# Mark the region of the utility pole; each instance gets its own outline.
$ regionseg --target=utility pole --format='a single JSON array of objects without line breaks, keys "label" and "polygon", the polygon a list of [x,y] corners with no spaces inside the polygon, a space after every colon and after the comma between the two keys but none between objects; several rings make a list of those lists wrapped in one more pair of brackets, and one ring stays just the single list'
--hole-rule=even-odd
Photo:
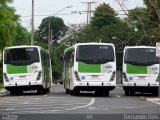
[{"label": "utility pole", "polygon": [[51,51],[50,55],[52,52],[52,42],[53,44],[52,39],[52,28],[50,31],[50,53]]},{"label": "utility pole", "polygon": [[49,21],[48,28],[48,50],[50,54],[51,51],[51,30],[50,23]]},{"label": "utility pole", "polygon": [[91,11],[92,7],[91,8],[92,4],[96,3],[98,2],[80,2],[83,3],[87,4],[87,12],[86,10],[87,14],[87,24],[90,22],[91,18],[92,9]]},{"label": "utility pole", "polygon": [[34,45],[34,0],[32,0],[32,14],[31,27],[31,45]]}]

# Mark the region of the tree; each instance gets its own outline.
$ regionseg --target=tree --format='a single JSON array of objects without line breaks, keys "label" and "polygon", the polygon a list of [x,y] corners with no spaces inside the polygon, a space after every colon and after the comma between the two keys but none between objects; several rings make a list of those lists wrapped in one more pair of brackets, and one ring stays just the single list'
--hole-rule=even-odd
[{"label": "tree", "polygon": [[144,0],[144,2],[147,7],[147,11],[149,16],[151,20],[156,22],[159,23],[158,21],[160,20],[160,1],[158,0]]},{"label": "tree", "polygon": [[15,30],[16,32],[13,37],[14,37],[13,44],[14,45],[26,45],[30,44],[29,38],[30,34],[29,34],[28,30],[19,23],[17,23]]},{"label": "tree", "polygon": [[12,35],[16,34],[15,33],[15,27],[17,20],[18,22],[18,17],[19,16],[15,15],[15,9],[11,7],[10,8],[7,4],[12,2],[14,0],[1,0],[0,3],[0,22],[1,20],[0,25],[0,29],[1,27],[0,32],[0,51],[2,51],[5,46],[10,46],[12,43],[12,38],[13,40]]},{"label": "tree", "polygon": [[[147,8],[137,8],[130,10],[128,14],[128,16],[125,20],[134,31],[135,29],[135,34],[137,38],[136,39],[136,45],[152,45],[154,46],[156,41],[158,37],[156,36],[158,36],[159,32],[158,33],[158,28],[157,24],[153,21],[151,21],[149,17],[147,12]],[[153,37],[154,36],[155,36],[157,37]]]},{"label": "tree", "polygon": [[117,17],[116,17],[117,15],[115,11],[108,5],[110,4],[102,3],[104,4],[99,4],[101,5],[97,7],[95,13],[94,11],[94,16],[91,21],[91,26],[95,26],[96,27],[101,28],[105,25],[115,24],[117,21]]},{"label": "tree", "polygon": [[67,26],[66,26],[61,18],[56,17],[52,16],[53,17],[47,17],[43,19],[41,25],[40,23],[39,29],[40,37],[45,38],[46,38],[47,41],[48,32],[48,28],[49,24],[50,21],[50,28],[52,31],[53,38],[56,42],[59,38],[59,37],[63,36],[67,30]]},{"label": "tree", "polygon": [[[13,1],[14,0],[1,0],[0,3],[0,54],[1,54],[4,47],[9,46],[12,44],[13,35],[15,34],[15,25],[18,20],[18,17],[19,16],[15,15],[15,9],[11,7],[10,7],[7,5]],[[3,80],[2,79],[2,62],[0,59],[0,80]],[[2,81],[0,81],[1,83]]]}]

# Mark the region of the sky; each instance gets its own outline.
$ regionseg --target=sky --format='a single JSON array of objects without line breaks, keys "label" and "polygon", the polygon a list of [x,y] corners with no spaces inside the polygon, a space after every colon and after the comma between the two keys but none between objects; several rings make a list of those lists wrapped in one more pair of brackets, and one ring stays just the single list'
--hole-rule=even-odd
[{"label": "sky", "polygon": [[[92,10],[94,11],[96,7],[103,3],[104,1],[107,5],[108,3],[115,11],[119,11],[122,10],[116,0],[34,0],[34,12],[35,16],[34,19],[35,29],[38,28],[38,27],[42,21],[43,18],[54,15],[57,17],[58,17],[62,18],[65,24],[68,25],[76,24],[77,25],[81,24],[85,24],[87,20],[87,14],[83,11],[87,11],[87,4],[82,2],[97,2],[93,4],[92,5]],[[31,16],[32,4],[32,0],[14,0],[14,1],[11,5],[13,8],[14,6],[16,10],[16,14],[19,14],[21,17],[21,21],[22,25],[28,29],[31,29]],[[121,1],[125,1],[124,4],[125,5],[127,9],[132,9],[136,7],[144,7],[143,2],[143,0],[118,0]],[[73,6],[69,8],[65,8],[68,6]],[[75,13],[77,14],[74,14]]]}]

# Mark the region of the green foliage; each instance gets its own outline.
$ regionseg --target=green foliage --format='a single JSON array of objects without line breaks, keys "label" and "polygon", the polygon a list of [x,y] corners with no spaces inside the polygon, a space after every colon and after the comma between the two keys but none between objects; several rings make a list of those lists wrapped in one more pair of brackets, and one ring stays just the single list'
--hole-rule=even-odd
[{"label": "green foliage", "polygon": [[160,9],[157,8],[160,8],[160,1],[158,0],[143,0],[145,5],[147,6],[147,12],[150,19],[152,21],[157,22],[155,23],[160,24],[159,19],[160,21],[160,18],[157,17],[160,16]]},{"label": "green foliage", "polygon": [[15,15],[15,9],[11,7],[10,8],[7,4],[12,2],[12,0],[1,0],[0,3],[0,28],[1,28],[0,31],[0,51],[2,51],[5,46],[10,46],[12,43],[12,38],[13,40],[12,35],[16,34],[15,33],[15,25],[18,19],[18,17],[19,16]]},{"label": "green foliage", "polygon": [[30,35],[26,28],[24,28],[21,24],[17,23],[17,25],[15,29],[16,32],[14,36],[13,45],[25,45],[30,44],[30,41],[29,37]]},{"label": "green foliage", "polygon": [[47,17],[43,19],[41,25],[40,23],[39,30],[40,34],[43,34],[43,36],[48,36],[48,31],[49,23],[50,21],[50,27],[52,31],[53,39],[56,40],[60,37],[64,35],[67,29],[67,27],[64,23],[62,19],[57,17],[51,16],[53,17]]},{"label": "green foliage", "polygon": [[66,48],[62,43],[61,45],[59,44],[55,45],[52,47],[51,57],[52,65],[52,73],[54,81],[60,79],[61,79],[63,71],[63,61],[61,60],[61,56],[63,53],[65,48]]},{"label": "green foliage", "polygon": [[113,9],[108,5],[110,4],[106,4],[104,3],[102,4],[96,8],[96,10],[94,14],[94,16],[91,21],[91,25],[92,27],[96,27],[101,28],[105,25],[115,24],[117,21],[116,15],[117,15]]},{"label": "green foliage", "polygon": [[2,67],[3,69],[2,65],[2,61],[0,61],[0,83],[4,82],[3,81],[3,73],[2,75],[3,72]]}]

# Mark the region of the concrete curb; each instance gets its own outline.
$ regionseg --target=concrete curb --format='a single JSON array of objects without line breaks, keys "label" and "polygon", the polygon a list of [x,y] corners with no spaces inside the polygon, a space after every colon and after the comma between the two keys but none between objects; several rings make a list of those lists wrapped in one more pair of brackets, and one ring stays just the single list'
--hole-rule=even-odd
[{"label": "concrete curb", "polygon": [[3,95],[7,94],[9,92],[4,88],[0,90],[0,96]]}]

